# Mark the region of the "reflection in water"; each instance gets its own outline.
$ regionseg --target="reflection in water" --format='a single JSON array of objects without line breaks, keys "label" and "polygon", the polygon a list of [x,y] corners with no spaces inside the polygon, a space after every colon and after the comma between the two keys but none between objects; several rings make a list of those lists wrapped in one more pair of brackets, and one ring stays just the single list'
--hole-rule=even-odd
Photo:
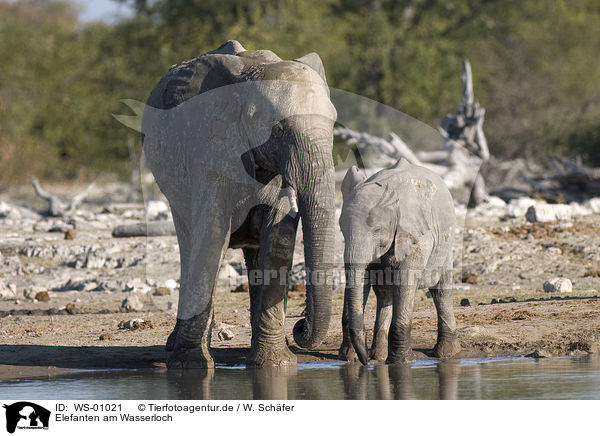
[{"label": "reflection in water", "polygon": [[368,370],[362,364],[352,363],[353,364],[348,364],[341,367],[340,372],[342,377],[344,388],[344,396],[346,399],[363,400],[367,399],[367,374]]},{"label": "reflection in water", "polygon": [[[400,400],[409,400],[418,398],[415,392],[413,373],[415,369],[408,364],[388,365],[377,363],[371,371],[359,364],[347,364],[340,369],[344,385],[345,398],[362,400],[371,398],[385,400],[395,399]],[[458,385],[458,377],[460,366],[460,360],[450,360],[438,363],[436,368],[439,386],[439,399],[457,399]],[[374,377],[375,397],[369,395],[369,377]]]},{"label": "reflection in water", "polygon": [[224,400],[228,399],[251,400],[340,399],[594,399],[600,399],[600,357],[591,355],[580,359],[561,358],[536,360],[528,358],[466,359],[440,362],[430,360],[408,365],[391,365],[377,364],[367,367],[358,364],[330,363],[301,364],[296,368],[246,369],[242,367],[220,367],[214,370],[167,371],[163,370],[111,371],[92,371],[49,379],[26,379],[0,382],[0,391],[3,399],[27,398],[32,400],[53,399],[205,399]]},{"label": "reflection in water", "polygon": [[458,399],[458,386],[460,366],[460,361],[456,359],[441,362],[437,365],[437,369],[439,382],[439,399],[448,400]]},{"label": "reflection in water", "polygon": [[414,390],[413,369],[407,364],[394,364],[386,367],[388,368],[390,384],[393,395],[393,399],[417,399]]},{"label": "reflection in water", "polygon": [[290,377],[296,375],[297,368],[279,367],[273,368],[253,368],[248,370],[252,377],[253,395],[253,399],[258,400],[288,400],[288,382]]},{"label": "reflection in water", "polygon": [[211,387],[214,377],[215,369],[193,369],[191,370],[176,370],[166,371],[166,376],[170,392],[174,390],[174,397],[181,400],[209,399],[212,397],[211,392]]}]

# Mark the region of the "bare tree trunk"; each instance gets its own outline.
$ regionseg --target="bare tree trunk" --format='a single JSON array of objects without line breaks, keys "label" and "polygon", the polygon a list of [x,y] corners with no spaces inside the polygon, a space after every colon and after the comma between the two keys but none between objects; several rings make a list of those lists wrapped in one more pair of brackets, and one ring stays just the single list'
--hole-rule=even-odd
[{"label": "bare tree trunk", "polygon": [[469,201],[467,205],[468,208],[473,208],[480,204],[485,200],[487,196],[487,192],[486,188],[485,181],[480,171],[476,177],[470,196]]},{"label": "bare tree trunk", "polygon": [[[462,97],[461,104],[455,115],[448,114],[442,121],[440,131],[444,138],[444,147],[452,151],[461,147],[480,159],[482,165],[489,160],[490,154],[486,138],[483,129],[483,125],[485,118],[485,109],[475,102],[474,98],[471,67],[469,62],[466,58],[463,62],[463,70],[461,75],[462,89]],[[485,186],[485,181],[482,174],[477,172],[467,207],[475,207],[487,198],[487,194]]]}]

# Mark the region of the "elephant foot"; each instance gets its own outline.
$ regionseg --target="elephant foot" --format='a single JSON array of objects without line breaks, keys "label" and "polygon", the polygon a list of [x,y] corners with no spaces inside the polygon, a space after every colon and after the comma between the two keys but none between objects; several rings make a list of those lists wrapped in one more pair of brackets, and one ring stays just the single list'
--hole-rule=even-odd
[{"label": "elephant foot", "polygon": [[411,349],[409,350],[396,353],[390,353],[386,360],[386,364],[403,364],[415,362],[417,360],[415,355]]},{"label": "elephant foot", "polygon": [[449,338],[439,338],[433,350],[433,355],[440,359],[446,359],[450,358],[454,356],[461,351],[461,347],[458,338],[456,336]]},{"label": "elephant foot", "polygon": [[278,367],[295,366],[297,363],[297,359],[284,342],[284,344],[275,348],[272,346],[262,346],[258,345],[252,348],[246,360],[246,367],[262,367],[269,366]]},{"label": "elephant foot", "polygon": [[374,336],[370,353],[370,358],[377,361],[385,361],[388,355],[388,343],[387,332],[384,330],[379,330]]},{"label": "elephant foot", "polygon": [[370,351],[370,358],[377,361],[385,361],[388,355],[388,347],[387,343],[383,343],[377,342],[377,343],[373,345],[372,349]]},{"label": "elephant foot", "polygon": [[214,361],[206,347],[197,347],[191,348],[175,345],[173,350],[167,358],[167,367],[169,370],[184,369],[210,369],[214,368]]},{"label": "elephant foot", "polygon": [[165,346],[165,350],[168,352],[172,352],[175,348],[175,347],[177,340],[177,336],[179,331],[180,325],[180,321],[178,318],[176,324],[168,338]]},{"label": "elephant foot", "polygon": [[338,354],[338,358],[345,361],[350,362],[357,362],[360,360],[359,359],[354,349],[351,344],[345,344],[343,343],[340,348]]},{"label": "elephant foot", "polygon": [[176,325],[172,333],[170,334],[165,347],[170,354],[167,359],[167,369],[193,369],[214,368],[214,361],[210,354],[210,328],[211,326],[209,322],[212,318],[212,309],[204,313],[185,320],[181,319],[177,319]]}]

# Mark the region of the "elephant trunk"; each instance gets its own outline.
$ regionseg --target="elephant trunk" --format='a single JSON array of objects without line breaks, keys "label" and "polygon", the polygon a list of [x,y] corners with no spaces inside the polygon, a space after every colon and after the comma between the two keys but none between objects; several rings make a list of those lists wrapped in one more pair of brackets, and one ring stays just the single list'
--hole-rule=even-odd
[{"label": "elephant trunk", "polygon": [[[330,325],[333,286],[332,287],[333,262],[335,237],[334,228],[335,223],[333,163],[331,155],[314,157],[309,164],[309,174],[301,178],[304,181],[297,191],[298,197],[298,208],[301,217],[304,239],[306,277],[306,316],[295,324],[293,332],[295,342],[302,348],[312,349],[320,344],[326,337]],[[314,162],[324,161],[328,165],[319,165]]]},{"label": "elephant trunk", "polygon": [[346,285],[345,294],[348,306],[348,313],[349,317],[348,324],[351,342],[361,363],[366,366],[369,360],[366,344],[364,330],[364,311],[363,307],[365,271],[367,265],[361,266],[346,263]]}]

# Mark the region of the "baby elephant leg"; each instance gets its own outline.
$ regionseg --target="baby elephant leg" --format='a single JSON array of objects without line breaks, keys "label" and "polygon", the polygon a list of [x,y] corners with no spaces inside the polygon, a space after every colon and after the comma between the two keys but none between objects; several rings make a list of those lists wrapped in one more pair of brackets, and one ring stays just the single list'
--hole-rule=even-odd
[{"label": "baby elephant leg", "polygon": [[438,333],[437,342],[433,350],[434,356],[442,359],[451,357],[458,353],[461,348],[456,332],[456,323],[453,309],[452,292],[450,286],[451,274],[443,274],[442,278],[436,287],[430,288],[430,291],[433,298],[437,313],[438,323]]},{"label": "baby elephant leg", "polygon": [[393,290],[391,286],[381,285],[374,285],[373,287],[377,300],[376,318],[374,327],[372,347],[371,348],[371,358],[380,361],[385,361],[388,353],[388,335],[392,317],[392,294]]},{"label": "baby elephant leg", "polygon": [[402,282],[399,287],[395,287],[393,294],[393,312],[388,343],[388,355],[386,361],[389,364],[414,362],[416,359],[411,347],[411,334],[414,304],[414,299],[417,283],[413,280],[407,280],[409,273],[402,271],[403,277]]}]

